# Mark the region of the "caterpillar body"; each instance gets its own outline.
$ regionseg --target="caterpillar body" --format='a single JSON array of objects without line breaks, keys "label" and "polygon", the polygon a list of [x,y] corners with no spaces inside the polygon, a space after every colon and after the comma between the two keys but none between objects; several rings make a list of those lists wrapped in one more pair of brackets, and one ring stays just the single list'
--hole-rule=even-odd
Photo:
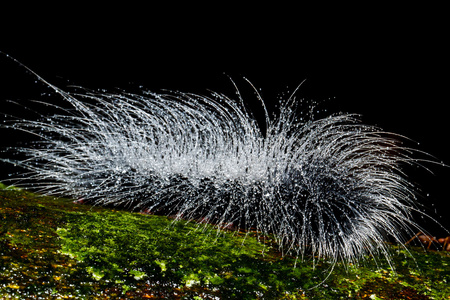
[{"label": "caterpillar body", "polygon": [[294,96],[280,102],[278,115],[271,117],[266,113],[266,128],[265,133],[246,108],[239,94],[236,101],[222,94],[213,93],[209,96],[177,92],[162,94],[145,92],[141,94],[94,92],[71,93],[65,92],[38,77],[43,82],[55,90],[70,106],[59,113],[36,120],[16,120],[6,127],[32,132],[40,137],[40,143],[13,149],[26,155],[27,159],[13,162],[30,171],[26,177],[37,182],[45,193],[69,196],[99,205],[118,205],[141,211],[150,211],[173,215],[187,219],[205,219],[217,225],[231,224],[242,229],[254,229],[263,234],[273,234],[281,250],[303,256],[307,254],[339,260],[353,261],[368,253],[388,254],[384,242],[387,235],[402,242],[402,231],[418,226],[410,219],[416,197],[414,187],[402,171],[402,164],[415,162],[401,145],[395,135],[361,123],[357,115],[340,113],[316,120],[300,121]]}]

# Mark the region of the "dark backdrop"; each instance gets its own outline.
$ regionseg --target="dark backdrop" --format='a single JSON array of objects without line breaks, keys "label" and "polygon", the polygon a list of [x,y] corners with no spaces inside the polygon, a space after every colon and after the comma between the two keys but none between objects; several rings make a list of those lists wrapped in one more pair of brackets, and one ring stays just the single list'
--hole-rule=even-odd
[{"label": "dark backdrop", "polygon": [[[48,81],[63,89],[72,84],[94,89],[101,88],[110,89],[119,88],[135,91],[141,86],[157,93],[165,89],[207,94],[212,90],[234,96],[235,90],[228,77],[236,81],[250,107],[259,119],[263,114],[250,87],[242,78],[246,77],[258,88],[271,111],[280,94],[292,90],[306,78],[296,97],[322,102],[322,108],[327,108],[327,113],[346,112],[362,114],[362,121],[405,136],[419,143],[418,148],[435,156],[437,161],[450,164],[448,145],[449,125],[448,121],[449,49],[442,35],[443,29],[439,23],[425,23],[418,19],[407,20],[398,25],[381,28],[376,18],[362,26],[358,23],[338,27],[333,21],[320,31],[317,24],[297,24],[294,19],[284,27],[267,23],[264,18],[249,27],[211,27],[209,23],[192,26],[179,25],[172,27],[143,22],[138,29],[115,23],[112,27],[103,25],[79,31],[75,25],[62,32],[28,28],[28,32],[13,34],[18,40],[0,44],[0,50],[12,56]],[[44,95],[48,90],[23,68],[2,54],[0,58],[0,111],[26,116],[26,111],[8,103],[7,99],[40,99],[61,104],[61,99]],[[430,213],[449,229],[448,187],[450,176],[450,168],[427,164],[434,173],[412,171],[409,177],[423,189],[423,204],[430,208]],[[2,144],[14,144],[23,137],[2,130]],[[441,236],[445,234],[440,228],[419,219],[430,232]],[[0,181],[10,173],[9,166],[1,165]]]}]

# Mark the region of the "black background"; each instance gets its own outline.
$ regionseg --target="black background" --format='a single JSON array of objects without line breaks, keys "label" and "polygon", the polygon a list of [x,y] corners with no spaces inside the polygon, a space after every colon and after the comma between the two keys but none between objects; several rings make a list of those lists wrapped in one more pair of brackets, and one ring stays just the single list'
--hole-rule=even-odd
[{"label": "black background", "polygon": [[[361,114],[363,122],[406,136],[419,143],[416,147],[435,156],[437,161],[450,164],[448,106],[449,67],[448,24],[438,15],[439,7],[427,12],[418,7],[413,13],[376,11],[371,15],[362,7],[357,17],[340,15],[306,19],[307,11],[291,12],[292,8],[267,9],[264,14],[249,10],[216,8],[193,14],[177,10],[177,14],[170,8],[147,9],[144,13],[139,8],[122,11],[120,7],[112,14],[82,10],[74,15],[59,13],[57,19],[49,21],[48,15],[36,15],[5,27],[5,34],[0,46],[0,111],[26,117],[28,113],[5,100],[38,99],[60,104],[64,101],[56,97],[41,96],[47,89],[15,62],[4,55],[9,54],[51,83],[63,89],[72,84],[94,89],[103,88],[110,90],[116,88],[134,91],[140,86],[157,93],[166,89],[205,94],[212,90],[234,97],[236,91],[227,76],[236,81],[249,106],[258,118],[262,116],[261,108],[250,86],[242,78],[248,78],[259,91],[271,111],[280,94],[291,91],[306,79],[297,93],[297,98],[322,102],[328,113],[345,112]],[[409,176],[423,191],[422,203],[430,209],[429,213],[446,227],[450,228],[448,213],[450,168],[431,164],[426,164],[435,174],[414,171]],[[441,235],[447,234],[431,222],[418,219],[432,234]],[[1,130],[5,144],[15,143],[21,136]],[[0,180],[4,179],[10,171],[8,166],[2,165]]]}]

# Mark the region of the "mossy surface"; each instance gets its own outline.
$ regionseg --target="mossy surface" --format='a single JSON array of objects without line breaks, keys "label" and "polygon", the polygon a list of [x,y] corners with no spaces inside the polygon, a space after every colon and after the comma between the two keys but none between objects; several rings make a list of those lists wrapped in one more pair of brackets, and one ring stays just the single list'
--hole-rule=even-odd
[{"label": "mossy surface", "polygon": [[368,257],[359,266],[339,263],[335,267],[324,261],[298,260],[294,257],[284,256],[277,252],[270,237],[258,240],[257,234],[223,230],[219,232],[212,226],[193,222],[175,221],[167,217],[141,214],[76,204],[68,199],[40,196],[29,192],[0,185],[0,298],[13,299],[153,299],[161,298],[170,299],[450,299],[450,254],[445,252],[425,252],[420,248],[408,248],[409,252],[401,247],[393,245],[391,249],[395,266],[395,273],[383,258]]}]

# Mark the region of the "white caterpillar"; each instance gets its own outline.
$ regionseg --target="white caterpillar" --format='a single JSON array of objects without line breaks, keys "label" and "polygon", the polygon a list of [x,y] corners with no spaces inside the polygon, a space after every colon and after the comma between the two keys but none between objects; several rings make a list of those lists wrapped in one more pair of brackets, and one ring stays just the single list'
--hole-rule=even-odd
[{"label": "white caterpillar", "polygon": [[177,215],[185,219],[203,218],[220,225],[232,223],[238,227],[246,229],[254,228],[263,234],[273,233],[280,248],[302,256],[308,254],[340,260],[353,261],[368,253],[388,255],[384,241],[388,235],[401,242],[403,231],[416,226],[410,215],[415,197],[414,189],[400,169],[401,164],[415,162],[397,142],[393,135],[360,123],[356,115],[340,114],[312,121],[303,122],[296,119],[296,104],[293,97],[281,102],[279,115],[271,118],[266,114],[267,131],[263,134],[255,120],[244,107],[242,99],[236,101],[215,92],[210,97],[176,92],[168,94],[145,93],[141,94],[84,92],[80,94],[67,93],[49,84],[73,107],[39,120],[21,120],[5,126],[34,133],[40,137],[41,143],[13,150],[26,154],[28,159],[14,162],[30,171],[27,178],[38,182],[46,193],[82,198],[96,204],[128,206],[133,209]]}]

